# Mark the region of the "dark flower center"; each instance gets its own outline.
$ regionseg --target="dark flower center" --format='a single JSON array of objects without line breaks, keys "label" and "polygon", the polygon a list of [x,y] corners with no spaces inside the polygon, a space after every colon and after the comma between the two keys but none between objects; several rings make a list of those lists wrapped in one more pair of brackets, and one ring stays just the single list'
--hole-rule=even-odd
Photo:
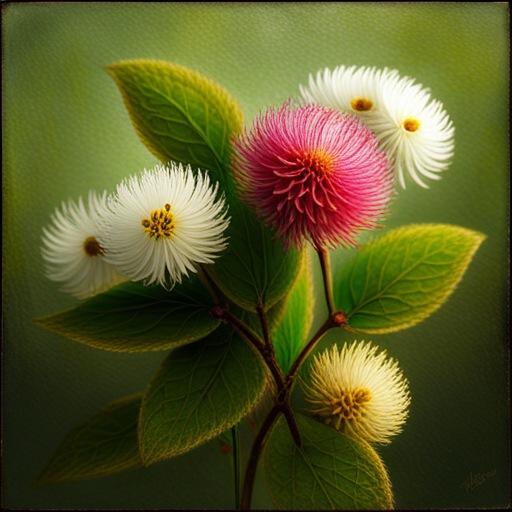
[{"label": "dark flower center", "polygon": [[95,237],[89,237],[84,241],[83,248],[85,253],[90,257],[100,256],[103,255],[104,251],[103,247],[98,242]]}]

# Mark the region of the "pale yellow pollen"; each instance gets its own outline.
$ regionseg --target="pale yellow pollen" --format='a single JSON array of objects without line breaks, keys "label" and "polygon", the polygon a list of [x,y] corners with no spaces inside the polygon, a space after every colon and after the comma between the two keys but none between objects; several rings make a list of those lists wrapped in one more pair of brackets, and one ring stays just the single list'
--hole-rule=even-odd
[{"label": "pale yellow pollen", "polygon": [[403,122],[403,126],[405,130],[411,132],[415,132],[419,129],[420,125],[419,121],[415,119],[408,118]]},{"label": "pale yellow pollen", "polygon": [[92,257],[99,256],[103,255],[104,251],[103,247],[98,242],[95,237],[88,237],[83,244],[83,249],[87,256]]},{"label": "pale yellow pollen", "polygon": [[150,217],[142,220],[142,226],[149,236],[155,238],[156,241],[163,237],[168,238],[171,236],[175,229],[174,217],[170,210],[171,206],[167,203],[164,208],[152,211]]},{"label": "pale yellow pollen", "polygon": [[373,103],[372,101],[365,98],[359,98],[352,100],[350,104],[353,110],[357,111],[358,112],[363,112],[371,110],[373,107]]}]

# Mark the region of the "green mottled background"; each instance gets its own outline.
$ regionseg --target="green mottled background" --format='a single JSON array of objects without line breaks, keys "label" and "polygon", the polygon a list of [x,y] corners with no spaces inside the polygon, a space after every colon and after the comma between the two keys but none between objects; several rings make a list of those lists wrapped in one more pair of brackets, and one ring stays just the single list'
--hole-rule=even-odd
[{"label": "green mottled background", "polygon": [[[58,291],[58,285],[46,279],[39,250],[41,230],[60,201],[86,194],[90,188],[110,191],[124,177],[157,163],[135,134],[114,83],[101,67],[117,60],[139,58],[161,59],[191,67],[225,86],[240,102],[248,122],[268,104],[277,104],[298,93],[298,85],[320,68],[348,64],[396,68],[431,88],[433,96],[443,102],[456,127],[456,153],[450,168],[428,191],[412,185],[398,195],[386,228],[421,222],[453,223],[488,235],[449,302],[422,324],[397,333],[372,338],[399,361],[410,383],[412,396],[411,415],[402,434],[380,451],[389,470],[398,508],[499,507],[509,503],[508,360],[507,302],[508,298],[508,92],[509,60],[508,5],[496,3],[360,4],[325,3],[305,4],[67,4],[16,4],[3,6],[4,164],[3,186],[4,270],[3,506],[26,508],[232,508],[231,465],[214,440],[187,454],[149,468],[90,481],[35,488],[30,486],[69,429],[111,400],[143,390],[165,353],[121,354],[99,351],[57,336],[33,325],[30,319],[74,306],[78,301]],[[494,476],[468,492],[460,486],[472,475],[497,470]],[[271,508],[260,473],[253,507]],[[320,345],[351,338],[347,333],[331,333]],[[247,456],[250,440],[246,429],[243,447]],[[337,252],[335,259],[339,264],[348,255]],[[325,307],[320,297],[316,309]]]}]

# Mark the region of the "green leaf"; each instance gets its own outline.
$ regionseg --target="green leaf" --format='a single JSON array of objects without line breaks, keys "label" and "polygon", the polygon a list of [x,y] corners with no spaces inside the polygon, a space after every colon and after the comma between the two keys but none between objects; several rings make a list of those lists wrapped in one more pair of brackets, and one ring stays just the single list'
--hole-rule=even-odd
[{"label": "green leaf", "polygon": [[286,312],[276,331],[272,337],[278,362],[285,375],[289,371],[293,363],[304,346],[306,342],[313,319],[314,297],[313,283],[311,263],[311,256],[308,250],[306,253],[298,279],[289,296]]},{"label": "green leaf", "polygon": [[446,301],[462,278],[473,256],[485,237],[480,233],[455,226],[426,224],[408,226],[393,230],[359,250],[355,258],[348,263],[334,283],[335,302],[338,308],[345,311],[350,329],[366,333],[387,333],[413,326],[428,317]]},{"label": "green leaf", "polygon": [[201,75],[185,67],[161,61],[147,60],[130,60],[108,65],[105,69],[114,79],[121,93],[132,122],[138,135],[151,152],[165,164],[172,160],[217,173],[216,179],[221,179],[223,166],[230,166],[230,151],[229,138],[235,132],[241,132],[243,124],[243,114],[238,104],[224,88]]},{"label": "green leaf", "polygon": [[208,293],[195,275],[168,291],[158,285],[147,287],[140,283],[127,282],[119,285],[106,292],[92,297],[76,308],[34,320],[36,324],[54,332],[90,346],[107,350],[123,352],[138,352],[164,350],[197,340],[206,336],[218,327],[220,322],[209,315],[213,303]]},{"label": "green leaf", "polygon": [[226,326],[222,327],[200,342],[182,347],[172,352],[162,364],[152,380],[143,399],[139,429],[139,439],[143,461],[146,465],[181,454],[215,437],[235,424],[252,409],[264,390],[266,374],[263,364],[259,358],[245,342]]},{"label": "green leaf", "polygon": [[231,201],[230,207],[231,223],[225,234],[229,237],[229,245],[222,255],[215,264],[205,267],[208,273],[226,296],[242,308],[255,312],[257,304],[262,304],[266,310],[270,308],[288,293],[295,282],[300,268],[301,260],[301,252],[293,248],[285,252],[281,240],[275,238],[271,230],[260,221],[249,207],[243,204]]},{"label": "green leaf", "polygon": [[95,413],[77,426],[68,434],[36,481],[37,485],[96,478],[142,466],[137,437],[137,427],[140,408],[143,394],[139,393],[112,402]]},{"label": "green leaf", "polygon": [[389,480],[381,460],[371,446],[365,442],[352,440],[331,427],[300,414],[296,414],[302,442],[302,448],[298,448],[292,438],[284,417],[280,418],[272,431],[265,450],[265,474],[269,493],[274,506],[279,509],[298,510],[356,510],[389,509],[394,505]]},{"label": "green leaf", "polygon": [[267,309],[271,307],[288,292],[295,280],[300,257],[296,250],[291,250],[285,254],[281,240],[276,240],[271,230],[260,222],[250,208],[238,201],[230,165],[230,136],[242,131],[242,113],[236,101],[220,86],[199,74],[181,66],[159,61],[135,60],[121,62],[107,66],[107,70],[117,83],[134,126],[143,143],[164,163],[172,160],[213,172],[215,180],[220,181],[228,199],[231,222],[226,234],[229,238],[229,246],[216,263],[205,267],[218,286],[233,302],[250,311],[256,311],[256,305],[260,303]]}]

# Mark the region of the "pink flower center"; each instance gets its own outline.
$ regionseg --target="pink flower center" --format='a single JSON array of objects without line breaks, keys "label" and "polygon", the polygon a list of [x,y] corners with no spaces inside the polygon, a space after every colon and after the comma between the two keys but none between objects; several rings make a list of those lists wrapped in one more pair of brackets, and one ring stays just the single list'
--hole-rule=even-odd
[{"label": "pink flower center", "polygon": [[290,214],[290,208],[297,211],[288,218],[293,220],[297,212],[313,217],[313,203],[321,207],[329,207],[336,210],[328,196],[331,188],[328,183],[329,177],[334,169],[335,159],[322,148],[316,148],[309,150],[298,150],[292,155],[280,160],[285,166],[274,168],[274,175],[279,178],[274,184],[273,195],[282,197],[277,205],[277,211],[281,212],[285,206],[288,214]]}]

